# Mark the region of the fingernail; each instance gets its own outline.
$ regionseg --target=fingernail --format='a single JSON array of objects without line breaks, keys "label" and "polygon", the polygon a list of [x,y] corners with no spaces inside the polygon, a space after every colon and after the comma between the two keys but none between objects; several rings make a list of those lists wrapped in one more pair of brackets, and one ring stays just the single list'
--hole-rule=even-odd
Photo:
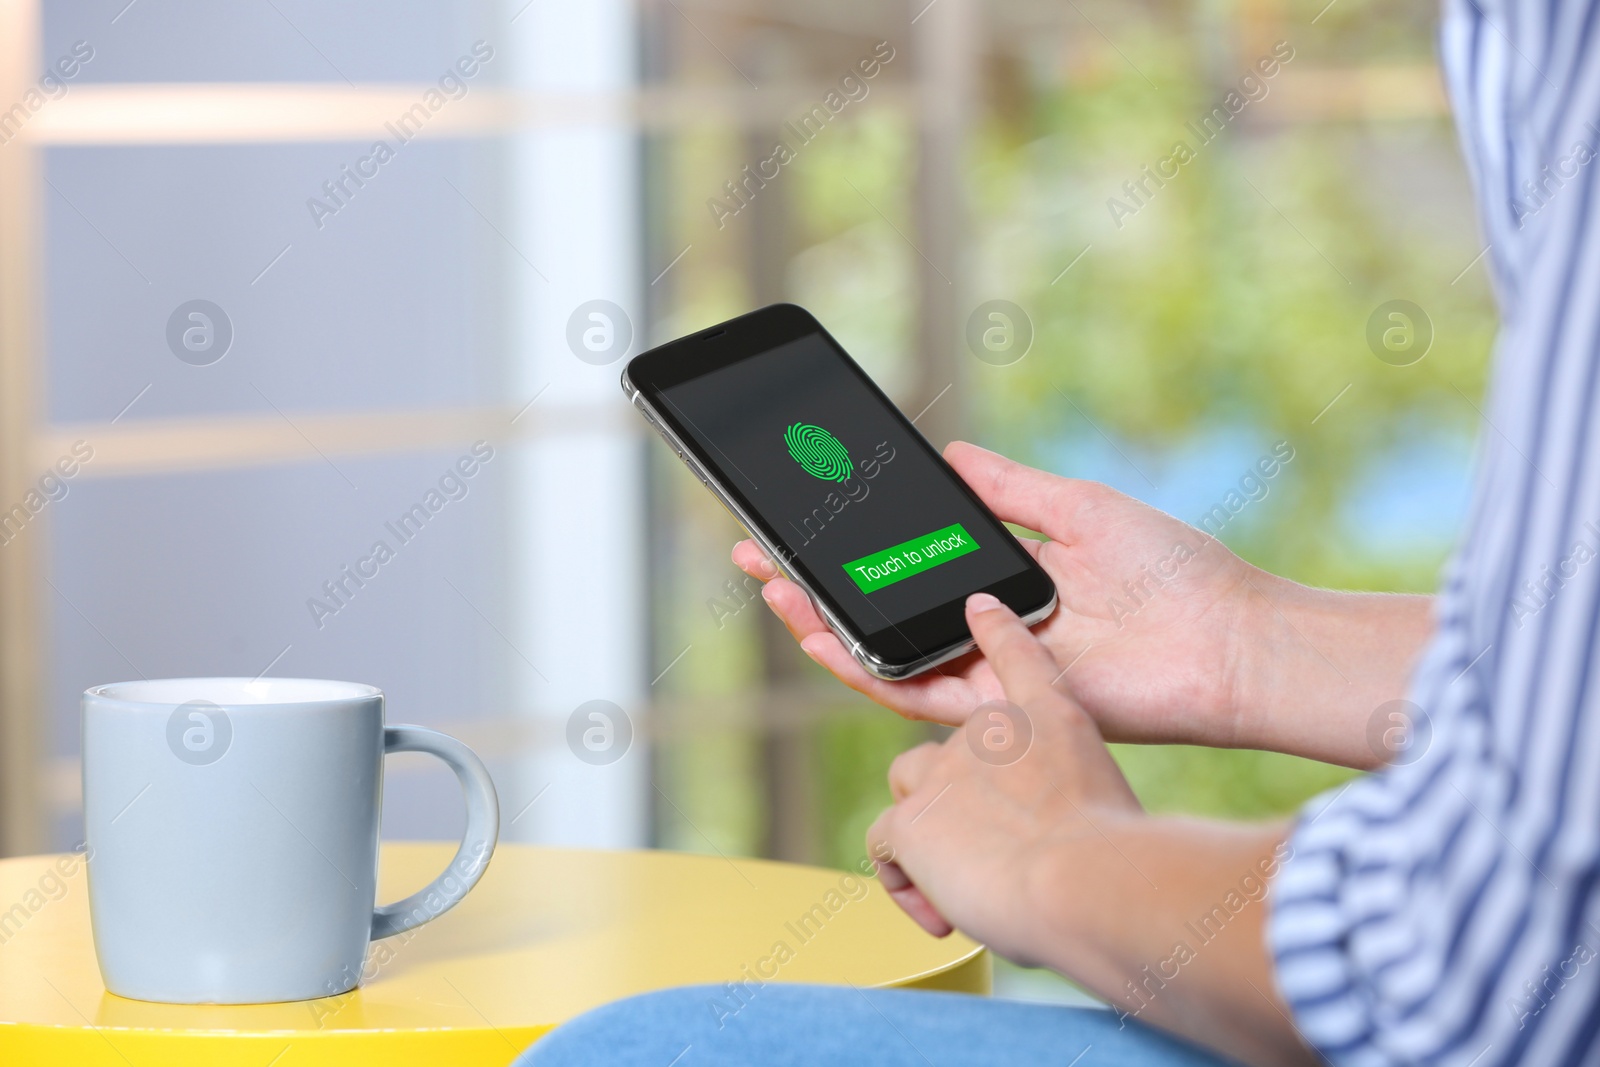
[{"label": "fingernail", "polygon": [[762,586],[761,594],[764,600],[771,604],[775,589],[770,583]]},{"label": "fingernail", "polygon": [[988,593],[981,592],[969,596],[966,605],[967,610],[974,614],[990,611],[1002,607],[1002,602],[994,596]]},{"label": "fingernail", "polygon": [[801,650],[809,657],[815,661],[817,661],[817,654],[813,649],[802,643],[800,646]]}]

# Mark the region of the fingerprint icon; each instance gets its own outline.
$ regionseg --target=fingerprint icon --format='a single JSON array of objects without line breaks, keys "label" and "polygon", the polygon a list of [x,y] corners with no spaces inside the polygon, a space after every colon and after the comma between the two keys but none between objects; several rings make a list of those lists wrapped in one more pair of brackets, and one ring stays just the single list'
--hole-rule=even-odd
[{"label": "fingerprint icon", "polygon": [[841,482],[851,477],[853,468],[848,452],[839,440],[823,428],[811,424],[795,423],[784,431],[784,440],[790,455],[808,473],[820,479]]}]

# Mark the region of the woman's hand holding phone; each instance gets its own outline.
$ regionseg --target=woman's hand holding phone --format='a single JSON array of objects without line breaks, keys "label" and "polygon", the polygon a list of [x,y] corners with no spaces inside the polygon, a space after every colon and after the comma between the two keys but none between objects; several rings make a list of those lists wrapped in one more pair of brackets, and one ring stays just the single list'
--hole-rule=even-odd
[{"label": "woman's hand holding phone", "polygon": [[[1056,685],[1079,701],[1109,741],[1195,744],[1291,751],[1353,766],[1369,766],[1378,760],[1365,741],[1364,724],[1378,703],[1402,694],[1412,655],[1431,629],[1427,598],[1327,593],[1277,578],[1247,563],[1207,534],[1103,485],[1048,474],[962,441],[944,450],[946,460],[1000,519],[1048,536],[1049,540],[1021,540],[1055,582],[1061,606],[1034,631],[1063,669]],[[742,569],[766,583],[762,595],[808,653],[847,685],[908,718],[958,725],[980,704],[1004,698],[1001,683],[981,650],[908,680],[887,682],[867,674],[830,630],[800,588],[781,577],[759,547],[748,539],[735,546],[732,559]]]},{"label": "woman's hand holding phone", "polygon": [[[1049,540],[1020,539],[1056,583],[1061,606],[1034,631],[1065,670],[1061,679],[1113,740],[1157,740],[1192,731],[1176,719],[1219,719],[1235,704],[1234,642],[1249,606],[1249,580],[1254,569],[1203,533],[1102,485],[1057,476],[1019,464],[977,446],[957,441],[944,450],[945,458],[1000,519],[1047,535]],[[890,683],[868,675],[827,627],[799,586],[779,577],[757,544],[745,540],[734,548],[734,563],[767,583],[762,594],[807,652],[845,683],[906,717],[959,725],[978,704],[1004,698],[1001,684],[981,650],[914,678]],[[1158,581],[1147,576],[1163,565],[1172,577]],[[1207,732],[1226,731],[1226,724],[1214,724]]]}]

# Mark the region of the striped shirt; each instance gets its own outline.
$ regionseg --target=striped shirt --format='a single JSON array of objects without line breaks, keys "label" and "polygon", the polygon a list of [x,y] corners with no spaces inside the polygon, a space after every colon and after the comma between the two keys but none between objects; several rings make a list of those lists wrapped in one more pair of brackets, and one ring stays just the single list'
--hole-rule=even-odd
[{"label": "striped shirt", "polygon": [[1410,758],[1308,805],[1291,839],[1293,854],[1276,880],[1268,934],[1281,990],[1305,1039],[1334,1064],[1600,1064],[1600,559],[1600,402],[1600,160],[1600,0],[1445,0],[1439,48],[1465,152],[1477,191],[1501,321],[1467,528],[1445,572],[1436,608],[1438,627],[1413,676],[1409,698],[1422,712]]}]

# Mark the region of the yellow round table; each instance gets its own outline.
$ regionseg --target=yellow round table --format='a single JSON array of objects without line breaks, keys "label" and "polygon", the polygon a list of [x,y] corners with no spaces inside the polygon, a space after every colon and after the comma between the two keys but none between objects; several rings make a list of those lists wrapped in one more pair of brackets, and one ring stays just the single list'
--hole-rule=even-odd
[{"label": "yellow round table", "polygon": [[[172,1067],[239,1064],[254,1067],[378,1064],[388,1067],[506,1065],[541,1035],[584,1010],[636,993],[684,984],[765,981],[920,987],[987,993],[992,967],[984,948],[956,934],[942,941],[928,937],[897,909],[877,881],[842,872],[765,861],[658,852],[598,852],[501,845],[480,885],[456,908],[412,933],[373,943],[361,988],[341,996],[306,1002],[237,1006],[178,1006],[127,1000],[104,991],[93,950],[83,860],[77,856],[36,856],[0,861],[0,1064],[88,1067]],[[399,842],[382,846],[379,899],[390,902],[422,886],[449,862],[455,845]]]}]

